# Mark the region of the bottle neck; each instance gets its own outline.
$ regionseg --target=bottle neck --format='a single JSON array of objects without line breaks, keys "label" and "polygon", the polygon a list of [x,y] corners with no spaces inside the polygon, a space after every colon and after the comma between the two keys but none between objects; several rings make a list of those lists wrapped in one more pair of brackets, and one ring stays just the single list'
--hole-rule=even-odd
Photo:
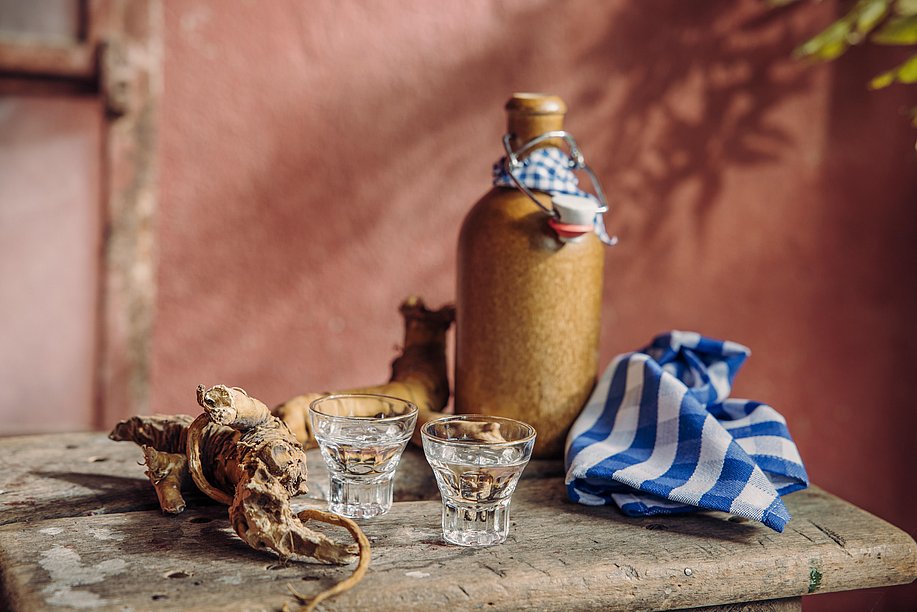
[{"label": "bottle neck", "polygon": [[[507,131],[514,136],[511,141],[512,150],[517,150],[527,142],[538,136],[550,131],[563,130],[564,114],[533,114],[521,112],[509,112],[508,117]],[[563,141],[559,139],[550,139],[536,146],[535,148],[555,147],[562,146]]]}]

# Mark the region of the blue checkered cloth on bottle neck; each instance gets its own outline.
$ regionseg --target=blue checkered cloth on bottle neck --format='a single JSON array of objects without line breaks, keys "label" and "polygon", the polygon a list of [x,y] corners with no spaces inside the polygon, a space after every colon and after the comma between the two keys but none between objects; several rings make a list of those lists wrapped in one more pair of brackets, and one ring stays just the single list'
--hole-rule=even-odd
[{"label": "blue checkered cloth on bottle neck", "polygon": [[[564,194],[590,198],[597,202],[595,196],[578,188],[578,180],[574,172],[570,167],[571,158],[561,149],[556,147],[545,147],[534,150],[522,160],[522,165],[516,172],[516,176],[526,187],[554,195],[559,194]],[[505,169],[505,156],[492,166],[493,182],[494,186],[515,187],[515,183],[511,179]]]},{"label": "blue checkered cloth on bottle neck", "polygon": [[[559,147],[544,147],[532,151],[522,161],[521,167],[516,172],[516,176],[522,184],[530,189],[554,195],[570,195],[588,198],[601,207],[601,204],[596,196],[579,188],[578,178],[570,166],[571,158]],[[515,184],[505,169],[506,158],[504,157],[492,165],[493,186],[516,188]],[[607,232],[602,215],[595,215],[594,231],[604,244],[612,245],[616,242]]]},{"label": "blue checkered cloth on bottle neck", "polygon": [[566,451],[566,483],[570,500],[587,505],[617,504],[626,515],[639,516],[679,513],[702,509],[723,511],[758,521],[781,533],[790,516],[779,496],[807,487],[808,477],[783,417],[774,408],[758,402],[728,398],[736,372],[750,354],[749,349],[733,342],[710,339],[695,333],[675,331],[656,337],[649,346],[637,352],[620,355],[610,364],[568,436]]}]

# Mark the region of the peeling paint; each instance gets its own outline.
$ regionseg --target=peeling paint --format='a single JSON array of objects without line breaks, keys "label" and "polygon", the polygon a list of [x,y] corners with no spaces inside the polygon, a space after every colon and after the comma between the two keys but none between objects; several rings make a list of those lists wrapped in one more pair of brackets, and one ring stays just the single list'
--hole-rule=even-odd
[{"label": "peeling paint", "polygon": [[48,604],[84,609],[110,605],[109,601],[86,589],[75,589],[74,587],[100,583],[110,576],[117,575],[126,572],[127,562],[122,559],[109,559],[90,566],[84,564],[79,554],[71,548],[58,545],[41,553],[40,566],[48,572],[51,582],[41,590]]},{"label": "peeling paint", "polygon": [[124,540],[124,535],[106,527],[102,527],[100,528],[90,528],[89,531],[95,539],[100,540],[107,541],[109,540],[120,541]]},{"label": "peeling paint", "polygon": [[429,577],[430,573],[418,571],[410,571],[405,573],[405,576],[416,578],[422,578]]},{"label": "peeling paint", "polygon": [[63,532],[65,529],[58,527],[50,527],[44,528],[39,530],[39,533],[50,535],[57,535]]}]

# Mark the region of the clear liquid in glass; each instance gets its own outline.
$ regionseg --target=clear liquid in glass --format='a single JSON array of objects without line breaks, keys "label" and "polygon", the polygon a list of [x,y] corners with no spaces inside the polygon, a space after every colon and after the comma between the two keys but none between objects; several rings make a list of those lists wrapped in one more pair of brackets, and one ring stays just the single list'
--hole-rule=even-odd
[{"label": "clear liquid in glass", "polygon": [[[377,415],[352,417],[347,414],[325,414],[313,409],[311,416],[314,433],[330,475],[329,508],[334,513],[352,518],[370,518],[387,512],[392,507],[393,478],[402,453],[412,433],[416,419],[416,407],[412,411],[392,416],[384,412]],[[351,408],[373,410],[376,404],[382,405],[383,401],[367,395],[354,395],[331,400],[342,404],[345,400]],[[385,405],[400,401],[387,397]]]},{"label": "clear liquid in glass", "polygon": [[453,543],[468,546],[485,546],[504,542],[508,534],[510,500],[528,459],[524,449],[519,447],[508,448],[492,447],[481,445],[455,447],[444,445],[427,454],[428,461],[433,468],[443,499],[444,507],[442,522],[444,539]]}]

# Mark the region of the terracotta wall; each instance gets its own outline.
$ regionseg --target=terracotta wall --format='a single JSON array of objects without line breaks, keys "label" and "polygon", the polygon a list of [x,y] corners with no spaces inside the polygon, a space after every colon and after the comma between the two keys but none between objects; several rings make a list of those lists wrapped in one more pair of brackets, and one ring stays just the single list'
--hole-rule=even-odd
[{"label": "terracotta wall", "polygon": [[102,115],[98,101],[91,97],[42,97],[0,96],[0,435],[92,429],[94,423],[96,347],[98,334],[99,256],[103,231],[99,209],[100,192]]},{"label": "terracotta wall", "polygon": [[[500,153],[504,101],[513,90],[545,90],[562,95],[570,106],[569,123],[615,204],[609,222],[622,240],[607,256],[601,362],[670,328],[690,329],[748,344],[755,353],[738,379],[737,394],[771,403],[786,415],[814,481],[914,533],[912,450],[917,434],[909,387],[915,376],[917,285],[912,279],[917,229],[917,172],[911,131],[902,110],[914,95],[903,88],[868,93],[865,80],[896,57],[890,52],[859,53],[830,66],[806,67],[788,58],[795,44],[829,21],[836,7],[830,2],[771,12],[760,2],[605,1],[337,2],[224,4],[214,1],[166,2],[166,58],[161,141],[162,200],[159,218],[159,290],[153,361],[153,408],[166,412],[193,411],[197,383],[240,385],[271,404],[305,390],[324,390],[383,381],[400,335],[399,300],[416,292],[435,305],[453,299],[455,242],[462,215],[488,186],[490,164]],[[911,587],[808,599],[807,609],[894,609],[916,593]]]}]

